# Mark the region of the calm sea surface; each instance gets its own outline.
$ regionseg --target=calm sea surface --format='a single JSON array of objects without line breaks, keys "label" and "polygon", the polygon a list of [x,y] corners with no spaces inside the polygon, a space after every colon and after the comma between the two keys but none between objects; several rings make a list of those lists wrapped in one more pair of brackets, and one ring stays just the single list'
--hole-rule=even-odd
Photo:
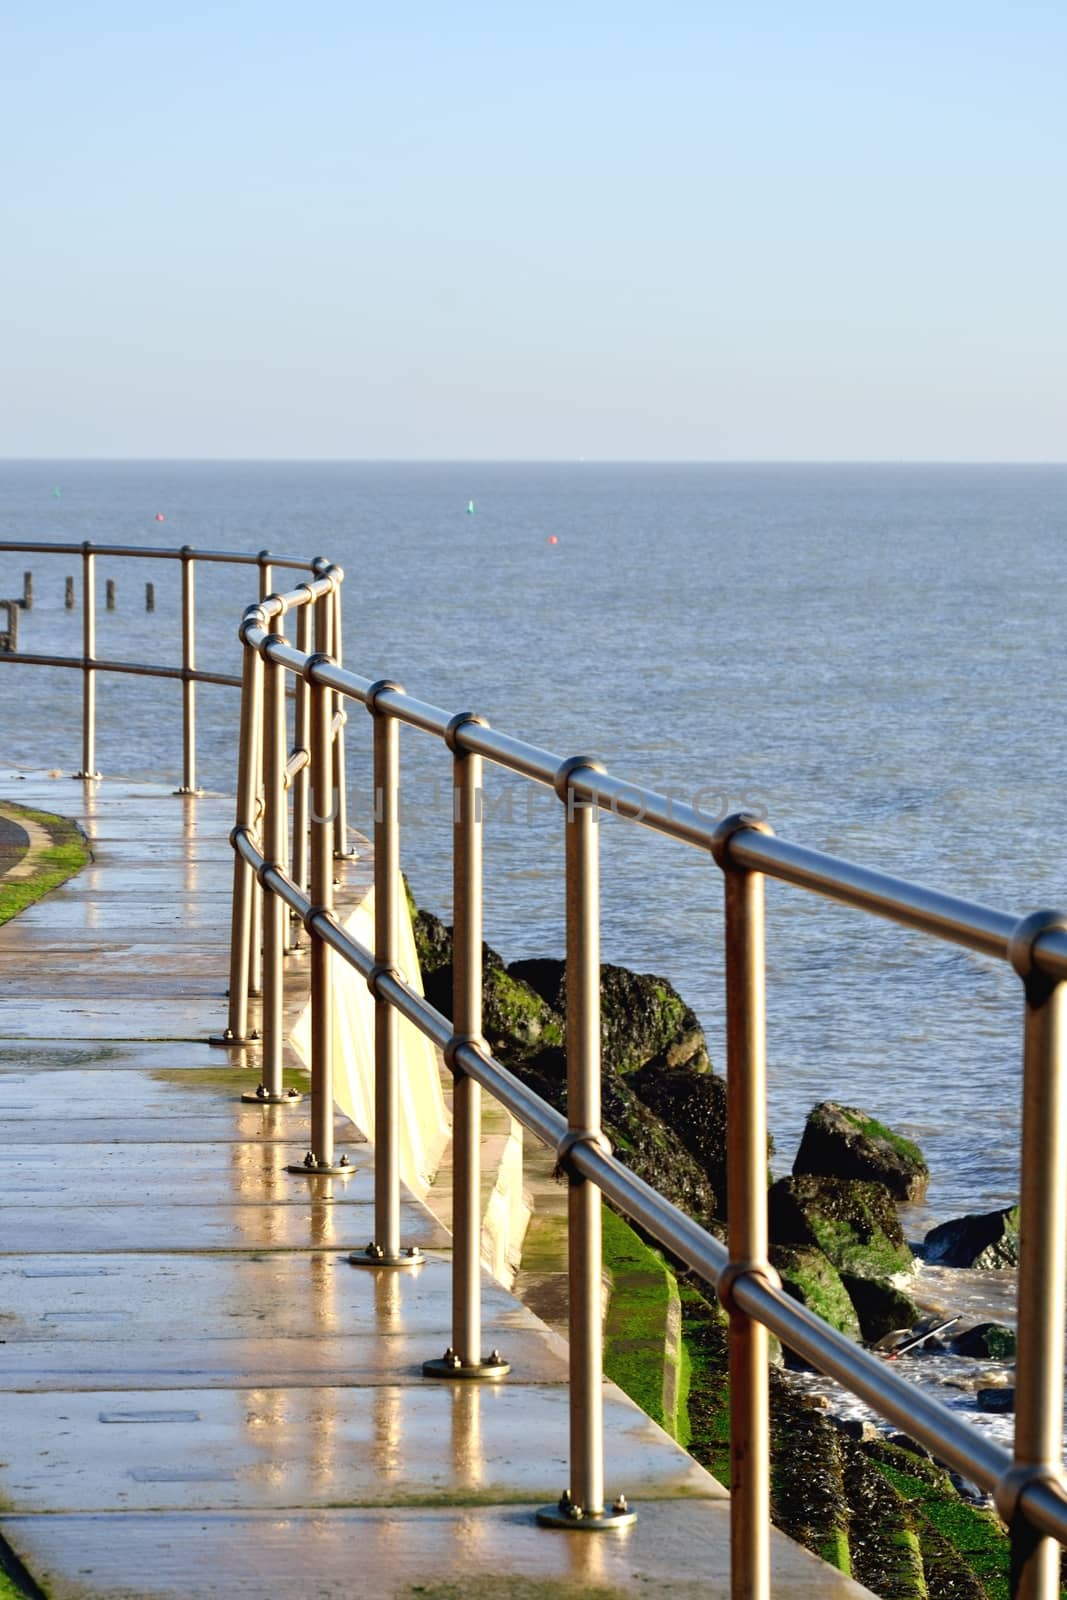
[{"label": "calm sea surface", "polygon": [[[760,803],[781,835],[1017,912],[1067,902],[1067,768],[1053,676],[1063,629],[1067,468],[504,465],[321,465],[0,463],[0,537],[323,553],[345,566],[347,664],[369,676],[389,675],[442,708],[479,710],[496,726],[562,753],[597,753],[615,772],[698,800],[710,814]],[[863,1106],[921,1142],[934,1174],[928,1205],[913,1226],[1016,1198],[1021,1008],[1017,981],[999,965],[773,884],[769,889],[769,1047],[778,1171],[787,1170],[808,1109],[829,1096]],[[697,852],[611,820],[604,829],[604,959],[669,976],[704,1020],[715,1063],[723,1063],[720,874]],[[487,866],[487,937],[508,958],[562,952],[561,826],[555,803],[499,774]],[[99,562],[99,655],[172,664],[179,660],[176,564]],[[181,764],[177,686],[107,677],[100,681],[98,763],[105,773],[177,778]],[[75,769],[79,758],[79,679],[73,672],[5,667],[0,682],[5,764]],[[450,917],[448,764],[437,742],[405,731],[405,867],[420,903]],[[33,566],[37,603],[22,619],[24,649],[73,653],[81,648],[78,615],[63,610],[63,580],[76,560],[0,555],[0,595],[20,594],[22,569]],[[238,671],[235,623],[254,592],[254,573],[199,569],[198,665]],[[237,693],[201,689],[200,781],[233,789]],[[369,721],[354,709],[348,737],[355,824],[367,825]],[[118,582],[118,612],[103,612],[104,579]],[[144,580],[157,584],[157,613],[144,615]]]}]

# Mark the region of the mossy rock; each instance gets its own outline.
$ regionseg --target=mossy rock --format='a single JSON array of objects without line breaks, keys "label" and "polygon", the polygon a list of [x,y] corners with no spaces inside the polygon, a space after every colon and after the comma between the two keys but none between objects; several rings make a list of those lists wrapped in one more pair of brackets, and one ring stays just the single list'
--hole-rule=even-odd
[{"label": "mossy rock", "polygon": [[[716,1193],[698,1161],[686,1149],[672,1129],[635,1093],[629,1081],[605,1066],[601,1075],[602,1124],[617,1156],[638,1175],[703,1226],[718,1232]],[[519,1077],[558,1110],[567,1112],[566,1054],[562,1049],[554,1046],[524,1060],[504,1061]]]},{"label": "mossy rock", "polygon": [[646,1064],[627,1079],[640,1097],[676,1134],[685,1148],[701,1167],[715,1194],[718,1213],[725,1218],[727,1195],[726,1103],[726,1086],[723,1079],[709,1072],[689,1066],[666,1068],[657,1060]]},{"label": "mossy rock", "polygon": [[[501,957],[489,945],[483,945],[483,1032],[492,1053],[510,1066],[548,1047],[563,1044],[563,1021],[531,987],[508,973]],[[415,924],[416,942],[426,999],[446,1017],[452,1018],[454,969],[452,962],[452,931],[435,918],[420,911]]]},{"label": "mossy rock", "polygon": [[982,1359],[1013,1360],[1016,1354],[1017,1337],[1014,1329],[994,1322],[984,1322],[965,1330],[951,1340],[950,1347],[953,1354],[964,1357]]},{"label": "mossy rock", "polygon": [[405,882],[416,951],[424,986],[429,975],[452,963],[453,942],[452,929],[431,913],[416,907]]},{"label": "mossy rock", "polygon": [[929,1169],[918,1146],[894,1132],[864,1111],[832,1102],[825,1102],[816,1106],[808,1116],[802,1140],[793,1165],[793,1175],[816,1175],[882,1182],[898,1200],[908,1202],[921,1200],[925,1195],[929,1179]]},{"label": "mossy rock", "polygon": [[[603,1061],[625,1076],[654,1060],[669,1068],[686,1066],[699,1071],[711,1070],[705,1038],[697,1017],[667,979],[650,974],[641,974],[610,964],[601,965],[601,1050]],[[563,961],[538,959],[513,962],[508,972],[533,988],[559,1016],[566,1017],[566,967]]]},{"label": "mossy rock", "polygon": [[911,1298],[887,1279],[862,1276],[842,1271],[841,1280],[855,1310],[863,1340],[870,1345],[899,1330],[913,1328],[921,1321],[922,1311]]},{"label": "mossy rock", "polygon": [[939,1265],[988,1270],[1019,1265],[1019,1210],[1018,1206],[983,1214],[970,1214],[937,1226],[925,1235],[923,1249],[926,1260]]},{"label": "mossy rock", "polygon": [[806,1175],[778,1180],[768,1195],[768,1221],[771,1240],[776,1244],[797,1247],[816,1246],[826,1254],[838,1271],[871,1278],[889,1278],[915,1266],[889,1193],[881,1184]]},{"label": "mossy rock", "polygon": [[840,1275],[824,1253],[817,1248],[796,1248],[772,1246],[769,1259],[781,1277],[784,1288],[789,1295],[849,1338],[859,1340],[862,1326]]}]

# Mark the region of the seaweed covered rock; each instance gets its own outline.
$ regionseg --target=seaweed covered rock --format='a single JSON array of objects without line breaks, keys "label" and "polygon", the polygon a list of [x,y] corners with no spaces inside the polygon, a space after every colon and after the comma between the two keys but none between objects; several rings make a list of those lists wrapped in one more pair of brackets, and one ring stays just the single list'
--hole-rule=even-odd
[{"label": "seaweed covered rock", "polygon": [[727,1213],[726,1154],[726,1085],[723,1079],[708,1071],[690,1066],[667,1068],[658,1060],[647,1063],[627,1079],[642,1100],[667,1123],[699,1165],[715,1192],[718,1212],[724,1218]]},{"label": "seaweed covered rock", "polygon": [[888,1278],[913,1268],[913,1260],[888,1190],[876,1183],[806,1175],[778,1180],[769,1190],[768,1218],[771,1241],[779,1245],[820,1248],[838,1270],[869,1278]]},{"label": "seaweed covered rock", "polygon": [[[705,1038],[695,1014],[666,979],[649,974],[639,974],[611,964],[601,965],[601,1049],[604,1062],[622,1074],[634,1072],[653,1059],[670,1068],[686,1066],[699,1071],[711,1070]],[[508,973],[531,987],[561,1018],[566,1016],[566,963],[542,958],[511,963]]]},{"label": "seaweed covered rock", "polygon": [[780,1275],[784,1289],[793,1298],[848,1337],[859,1340],[862,1327],[840,1274],[822,1251],[814,1248],[771,1247],[770,1262]]},{"label": "seaweed covered rock", "polygon": [[953,1354],[969,1358],[1011,1360],[1015,1359],[1017,1342],[1015,1330],[1007,1326],[993,1322],[985,1322],[966,1329],[951,1340],[950,1347]]},{"label": "seaweed covered rock", "polygon": [[[510,1065],[545,1048],[563,1043],[563,1021],[531,987],[509,973],[501,957],[489,945],[483,945],[483,1031],[491,1051]],[[413,925],[426,999],[445,1016],[451,1018],[453,1006],[452,930],[430,914],[419,910]]]},{"label": "seaweed covered rock", "polygon": [[[718,1214],[716,1193],[702,1167],[673,1131],[635,1092],[630,1081],[604,1065],[601,1075],[602,1124],[617,1156],[637,1174],[704,1227],[713,1227]],[[544,1099],[565,1113],[567,1105],[566,1052],[554,1046],[528,1059],[507,1064]]]},{"label": "seaweed covered rock", "polygon": [[864,1111],[832,1102],[825,1102],[816,1106],[809,1115],[793,1168],[794,1175],[816,1175],[873,1181],[884,1184],[898,1200],[908,1202],[921,1200],[925,1195],[929,1179],[928,1167],[918,1146],[896,1134]]},{"label": "seaweed covered rock", "polygon": [[451,964],[453,946],[452,929],[431,913],[416,907],[408,891],[408,901],[415,946],[424,983],[429,975],[438,971],[441,967]]},{"label": "seaweed covered rock", "polygon": [[898,1330],[914,1328],[921,1319],[921,1310],[911,1298],[886,1278],[866,1277],[842,1271],[841,1280],[857,1316],[862,1337],[866,1343],[873,1344]]},{"label": "seaweed covered rock", "polygon": [[927,1262],[952,1267],[994,1269],[1018,1265],[1019,1258],[1019,1209],[1015,1207],[983,1214],[970,1214],[937,1226],[926,1234],[924,1241],[924,1254]]}]

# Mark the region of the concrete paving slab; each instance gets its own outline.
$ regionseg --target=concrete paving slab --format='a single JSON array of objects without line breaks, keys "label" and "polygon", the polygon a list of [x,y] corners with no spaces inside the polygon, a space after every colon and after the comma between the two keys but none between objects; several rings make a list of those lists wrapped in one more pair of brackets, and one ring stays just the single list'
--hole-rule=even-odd
[{"label": "concrete paving slab", "polygon": [[[309,1249],[360,1250],[374,1237],[374,1206],[338,1197],[331,1200],[305,1200],[303,1204],[280,1206],[230,1204],[220,1207],[171,1205],[152,1209],[130,1206],[111,1208],[81,1206],[52,1209],[40,1206],[5,1205],[3,1234],[0,1238],[0,1254],[13,1250],[23,1252],[29,1239],[44,1252],[172,1251]],[[402,1243],[428,1248],[449,1246],[449,1236],[420,1205],[402,1201],[399,1212]]]},{"label": "concrete paving slab", "polygon": [[306,1151],[295,1142],[249,1144],[219,1144],[210,1152],[196,1146],[165,1144],[122,1146],[86,1144],[70,1164],[43,1163],[39,1147],[21,1145],[0,1148],[0,1204],[10,1204],[38,1193],[52,1209],[101,1205],[111,1207],[167,1205],[224,1207],[235,1202],[267,1205],[304,1204],[308,1196],[366,1202],[373,1198],[373,1173],[366,1145],[344,1145],[351,1171],[346,1177],[322,1177],[289,1173],[289,1162],[302,1162]]},{"label": "concrete paving slab", "polygon": [[[269,1600],[286,1593],[313,1600],[393,1600],[624,1600],[729,1600],[727,1501],[649,1502],[630,1530],[597,1538],[540,1529],[527,1507],[424,1507],[277,1513],[124,1514],[120,1548],[115,1516],[3,1517],[0,1529],[29,1568],[38,1572],[52,1600],[86,1600],[87,1594],[106,1595],[112,1600],[187,1600],[191,1593],[205,1600]],[[869,1593],[776,1534],[772,1544],[772,1593],[796,1600],[855,1600]]]},{"label": "concrete paving slab", "polygon": [[0,1003],[0,1026],[9,1038],[36,1039],[46,1032],[67,1031],[82,1039],[202,1039],[225,1024],[225,1015],[221,1007],[218,1021],[212,1024],[212,1007],[202,1000],[158,999],[149,1004],[146,995],[138,994],[132,982],[123,995],[112,998],[128,1000],[126,1006],[87,998],[81,1003],[61,999],[53,1000],[46,993],[35,999],[22,997]]},{"label": "concrete paving slab", "polygon": [[[0,1498],[27,1510],[55,1512],[128,1507],[135,1510],[295,1507],[406,1502],[541,1503],[556,1500],[568,1476],[568,1395],[564,1387],[429,1383],[361,1389],[345,1388],[225,1390],[184,1390],[171,1405],[158,1392],[9,1394],[5,1401],[5,1427],[33,1439],[35,1448],[9,1466],[0,1461]],[[633,1404],[613,1390],[605,1398],[605,1440],[609,1476],[636,1498],[723,1497],[726,1492]]]},{"label": "concrete paving slab", "polygon": [[[450,1342],[447,1311],[443,1306],[438,1327],[422,1335],[376,1333],[370,1338],[366,1328],[348,1335],[323,1333],[303,1337],[243,1336],[204,1339],[143,1341],[129,1336],[129,1322],[86,1316],[70,1325],[78,1337],[0,1346],[0,1392],[125,1391],[129,1389],[176,1391],[185,1388],[255,1389],[330,1386],[368,1388],[397,1383],[423,1385],[422,1362],[442,1355]],[[501,1348],[513,1367],[507,1381],[514,1386],[567,1382],[567,1353],[546,1346],[542,1331],[492,1323],[485,1327],[484,1349]]]},{"label": "concrete paving slab", "polygon": [[[0,1357],[12,1357],[19,1345],[55,1343],[77,1335],[88,1342],[128,1341],[177,1343],[258,1336],[317,1339],[327,1335],[406,1336],[430,1346],[422,1358],[436,1354],[436,1343],[450,1326],[450,1261],[432,1256],[415,1272],[370,1271],[353,1267],[343,1253],[290,1253],[180,1256],[121,1254],[85,1256],[30,1254],[0,1255],[0,1337],[7,1342]],[[483,1321],[488,1339],[498,1331],[535,1330],[550,1349],[560,1350],[534,1315],[485,1275],[482,1294]]]},{"label": "concrete paving slab", "polygon": [[[207,1043],[206,1039],[199,1042],[93,1040],[41,1036],[30,1039],[0,1038],[0,1090],[5,1072],[28,1070],[35,1071],[68,1070],[75,1067],[106,1066],[109,1070],[214,1069],[244,1062],[253,1071],[261,1058],[258,1047],[247,1049],[235,1047],[220,1048]],[[286,1064],[299,1065],[299,1058],[291,1051]]]},{"label": "concrete paving slab", "polygon": [[[111,1116],[57,1118],[49,1125],[39,1125],[39,1138],[43,1150],[95,1142],[122,1145],[159,1142],[164,1136],[168,1141],[209,1147],[258,1140],[285,1144],[288,1148],[307,1151],[310,1122],[303,1108],[242,1106],[233,1110],[216,1110],[215,1114],[143,1117],[124,1113],[118,1106]],[[25,1144],[29,1123],[0,1120],[0,1148]],[[341,1145],[362,1143],[362,1134],[339,1118],[336,1124],[335,1141]],[[61,1159],[71,1159],[68,1152]]]}]

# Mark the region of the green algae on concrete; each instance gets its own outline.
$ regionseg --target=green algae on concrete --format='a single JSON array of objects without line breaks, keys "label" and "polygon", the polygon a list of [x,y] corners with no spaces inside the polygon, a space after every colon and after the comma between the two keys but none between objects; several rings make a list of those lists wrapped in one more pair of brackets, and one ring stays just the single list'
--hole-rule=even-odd
[{"label": "green algae on concrete", "polygon": [[685,1370],[681,1365],[680,1302],[676,1278],[658,1253],[647,1245],[620,1217],[606,1208],[603,1213],[603,1263],[611,1278],[612,1291],[604,1326],[604,1373],[674,1438],[681,1436],[680,1418],[685,1412]]},{"label": "green algae on concrete", "polygon": [[[254,1080],[258,1081],[259,1068],[208,1067],[153,1069],[148,1075],[155,1081],[184,1089],[217,1090],[232,1090],[236,1095],[247,1091]],[[307,1092],[311,1076],[307,1070],[285,1067],[282,1073],[282,1085],[284,1089],[293,1088],[302,1093]]]},{"label": "green algae on concrete", "polygon": [[5,800],[0,803],[0,816],[6,817],[30,835],[30,847],[7,875],[0,876],[0,924],[6,922],[66,881],[90,861],[91,854],[84,835],[74,822],[50,813],[16,805]]}]

